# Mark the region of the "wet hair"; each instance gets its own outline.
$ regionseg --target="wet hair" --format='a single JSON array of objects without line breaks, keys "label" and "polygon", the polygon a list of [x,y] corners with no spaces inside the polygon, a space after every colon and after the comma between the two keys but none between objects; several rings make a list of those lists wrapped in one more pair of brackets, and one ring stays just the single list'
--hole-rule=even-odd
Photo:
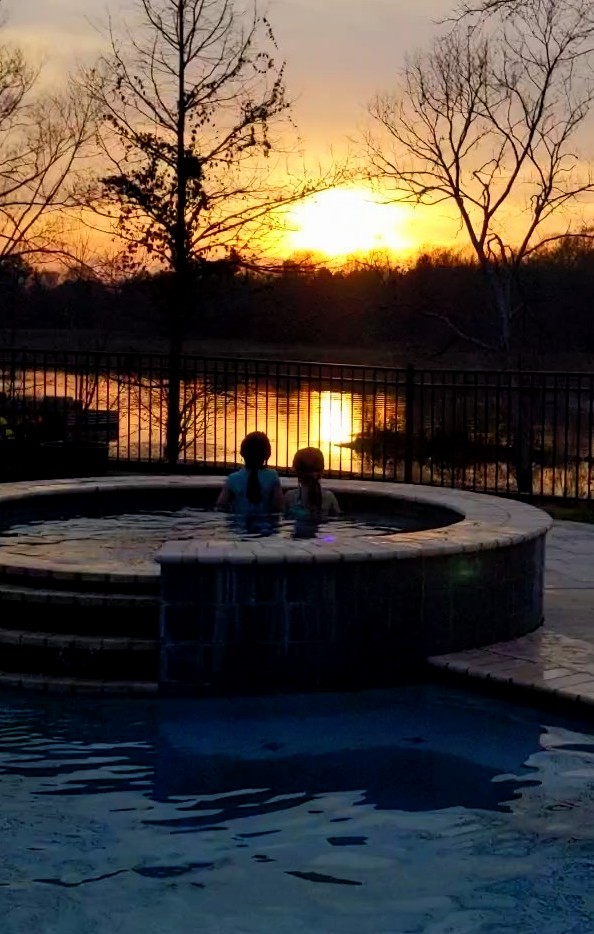
[{"label": "wet hair", "polygon": [[[325,464],[323,452],[319,448],[311,447],[306,447],[297,451],[293,459],[293,468],[302,482],[308,474],[323,474]],[[320,513],[322,506],[322,493],[319,478],[315,477],[308,477],[307,481],[308,493],[308,505],[312,513]]]},{"label": "wet hair", "polygon": [[293,468],[297,474],[304,472],[312,472],[323,473],[325,465],[324,456],[321,450],[315,447],[305,447],[296,452],[293,459]]},{"label": "wet hair", "polygon": [[258,470],[262,469],[271,455],[271,447],[269,439],[265,433],[258,431],[254,431],[245,436],[241,444],[240,453],[249,472],[247,487],[247,497],[249,502],[255,505],[261,503],[262,493],[258,476]]}]

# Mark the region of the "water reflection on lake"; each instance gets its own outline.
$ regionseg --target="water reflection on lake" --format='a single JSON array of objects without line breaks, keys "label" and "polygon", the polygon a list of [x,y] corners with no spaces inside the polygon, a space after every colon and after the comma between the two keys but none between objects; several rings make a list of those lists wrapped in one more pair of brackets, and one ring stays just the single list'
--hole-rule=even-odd
[{"label": "water reflection on lake", "polygon": [[[271,462],[282,468],[291,465],[294,453],[301,446],[312,445],[322,448],[328,469],[343,471],[361,470],[361,458],[347,447],[366,424],[385,417],[395,417],[397,402],[395,394],[377,393],[354,393],[342,387],[332,390],[314,388],[310,381],[300,380],[299,385],[280,390],[273,379],[258,378],[214,387],[208,381],[197,379],[182,385],[186,431],[186,459],[231,465],[240,461],[239,447],[245,434],[256,429],[267,432],[272,446]],[[165,440],[165,399],[159,382],[128,377],[103,377],[83,379],[65,372],[52,373],[51,384],[41,371],[30,371],[23,378],[23,392],[37,395],[65,395],[91,402],[91,408],[119,410],[119,440],[112,453],[123,458],[157,460],[162,456]]]},{"label": "water reflection on lake", "polygon": [[[182,384],[183,460],[227,468],[240,462],[239,448],[244,434],[257,429],[267,432],[272,446],[271,463],[283,469],[291,466],[295,450],[306,445],[318,446],[324,453],[327,470],[338,473],[404,479],[404,456],[407,396],[403,371],[307,364],[221,360],[203,362],[203,370]],[[486,491],[516,492],[511,413],[518,400],[517,389],[504,374],[419,371],[414,389],[414,405],[409,427],[416,447],[413,453],[415,482],[436,483]],[[36,396],[70,396],[91,409],[108,409],[119,414],[119,440],[111,445],[111,458],[143,462],[164,459],[166,410],[162,371],[98,373],[32,368],[19,374],[19,392]],[[545,376],[529,390],[528,411],[523,416],[530,427],[533,458],[533,490],[542,495],[589,495],[593,462],[594,395],[589,382],[573,385],[565,392]],[[454,441],[443,458],[424,443],[441,431]],[[368,433],[366,455],[361,454],[360,433]]]}]

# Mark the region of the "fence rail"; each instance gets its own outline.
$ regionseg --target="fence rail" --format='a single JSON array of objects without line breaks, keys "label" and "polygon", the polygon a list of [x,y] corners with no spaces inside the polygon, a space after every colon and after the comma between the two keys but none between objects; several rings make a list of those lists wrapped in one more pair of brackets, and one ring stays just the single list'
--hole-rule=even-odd
[{"label": "fence rail", "polygon": [[[472,371],[378,367],[185,355],[182,360],[182,431],[180,439],[180,465],[193,469],[226,470],[238,463],[241,438],[254,428],[268,432],[273,448],[272,460],[281,471],[288,470],[296,448],[312,444],[323,449],[329,475],[450,486],[486,492],[518,493],[591,500],[593,483],[594,374],[582,373]],[[65,412],[66,437],[90,437],[109,446],[110,462],[114,467],[164,465],[168,359],[166,355],[0,350],[0,399],[23,431],[47,433],[60,412]]]}]

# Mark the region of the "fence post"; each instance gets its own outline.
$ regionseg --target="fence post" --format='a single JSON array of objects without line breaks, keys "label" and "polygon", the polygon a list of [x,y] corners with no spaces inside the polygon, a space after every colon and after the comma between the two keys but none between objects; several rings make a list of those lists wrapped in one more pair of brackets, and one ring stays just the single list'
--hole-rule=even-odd
[{"label": "fence post", "polygon": [[533,399],[533,384],[530,374],[519,372],[517,377],[512,376],[510,385],[517,387],[517,398],[512,409],[512,424],[514,431],[516,480],[518,495],[530,498],[533,494],[532,443]]},{"label": "fence post", "polygon": [[406,370],[405,397],[405,440],[404,463],[404,482],[408,483],[412,483],[413,471],[414,447],[414,417],[415,395],[415,369],[413,365],[409,364]]}]

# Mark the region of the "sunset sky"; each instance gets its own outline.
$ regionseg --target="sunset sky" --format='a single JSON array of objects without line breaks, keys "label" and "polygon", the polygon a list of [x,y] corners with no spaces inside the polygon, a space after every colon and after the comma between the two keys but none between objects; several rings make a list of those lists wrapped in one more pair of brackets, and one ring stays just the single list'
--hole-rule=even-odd
[{"label": "sunset sky", "polygon": [[[279,45],[279,55],[286,60],[286,80],[290,97],[295,100],[294,116],[306,154],[314,160],[329,158],[331,152],[341,155],[369,122],[366,107],[375,93],[393,88],[398,70],[402,67],[406,53],[428,45],[436,31],[438,21],[453,9],[454,0],[270,0],[259,7],[267,11]],[[131,0],[9,0],[0,0],[8,20],[2,32],[45,59],[44,80],[51,84],[77,63],[90,63],[102,49],[100,26],[105,24],[110,9],[116,18],[133,4]],[[341,227],[375,228],[375,241],[404,251],[431,244],[451,244],[458,228],[445,206],[417,211],[404,207],[367,204],[359,195],[342,202],[322,201],[299,216],[303,229],[292,244],[295,249],[324,248],[320,228],[337,216]],[[329,233],[330,251],[339,252],[343,245],[337,241],[334,247]],[[319,242],[311,243],[315,231]]]},{"label": "sunset sky", "polygon": [[[389,0],[271,0],[260,5],[261,10],[267,9],[278,43],[280,56],[286,61],[286,78],[289,95],[295,102],[293,113],[306,155],[313,161],[344,153],[367,120],[366,106],[375,93],[393,86],[395,73],[402,64],[405,52],[430,40],[438,18],[451,8],[450,0],[416,0],[412,2]],[[110,10],[116,17],[133,4],[133,0],[118,3],[101,0],[4,0],[0,4],[8,18],[2,34],[17,41],[35,56],[44,56],[44,80],[50,85],[78,63],[91,63],[102,49],[101,29]],[[440,210],[431,212],[429,220],[407,209],[366,204],[360,193],[340,203],[334,197],[299,215],[304,228],[289,245],[295,249],[323,249],[326,242],[329,251],[370,246],[412,249],[429,242],[449,242],[455,229]],[[335,243],[328,230],[329,217],[339,217],[339,238]],[[344,240],[345,225],[360,232],[353,244]],[[315,227],[314,243],[308,231]],[[325,242],[321,231],[328,231]]]},{"label": "sunset sky", "polygon": [[[260,4],[260,10],[267,10],[278,42],[280,55],[287,61],[287,83],[291,95],[297,98],[296,115],[298,125],[307,141],[316,147],[339,146],[365,117],[366,103],[375,92],[392,85],[395,72],[402,64],[405,52],[429,40],[434,30],[434,22],[452,8],[452,0],[269,0]],[[115,15],[133,5],[132,0],[3,0],[0,5],[8,14],[7,30],[18,40],[43,50],[53,73],[57,74],[78,60],[90,60],[101,49],[101,37],[91,24],[104,24],[109,10]]]}]

